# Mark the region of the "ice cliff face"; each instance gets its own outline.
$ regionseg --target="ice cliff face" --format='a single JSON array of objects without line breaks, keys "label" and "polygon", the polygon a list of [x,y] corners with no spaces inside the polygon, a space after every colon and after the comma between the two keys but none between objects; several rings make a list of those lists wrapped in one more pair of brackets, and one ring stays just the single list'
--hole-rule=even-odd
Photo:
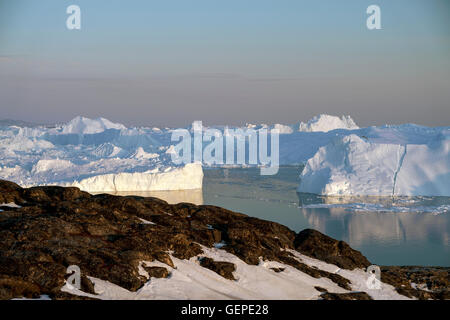
[{"label": "ice cliff face", "polygon": [[298,192],[332,195],[413,196],[418,195],[427,196],[450,196],[450,140],[443,139],[439,141],[433,141],[428,144],[412,144],[378,143],[370,142],[370,139],[360,137],[353,134],[351,135],[337,138],[325,146],[320,148],[314,156],[308,160],[300,177],[301,181]]},{"label": "ice cliff face", "polygon": [[147,172],[121,173],[98,175],[71,183],[67,183],[66,186],[74,186],[79,188],[84,191],[93,192],[115,192],[138,191],[160,191],[179,190],[202,189],[203,173],[201,164],[197,163],[192,163],[180,168],[168,168],[163,172],[154,171]]}]

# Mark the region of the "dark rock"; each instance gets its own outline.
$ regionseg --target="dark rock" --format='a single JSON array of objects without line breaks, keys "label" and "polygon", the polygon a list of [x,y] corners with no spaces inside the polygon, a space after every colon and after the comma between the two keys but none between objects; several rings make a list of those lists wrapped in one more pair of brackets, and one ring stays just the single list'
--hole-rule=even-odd
[{"label": "dark rock", "polygon": [[320,295],[320,297],[324,300],[373,300],[367,293],[363,292],[359,292],[341,293],[331,293],[327,292]]},{"label": "dark rock", "polygon": [[142,267],[146,270],[150,277],[161,278],[167,278],[169,275],[169,273],[167,269],[163,267],[144,267],[146,266]]},{"label": "dark rock", "polygon": [[0,275],[0,298],[4,300],[9,299],[21,297],[30,298],[40,298],[40,289],[38,285],[29,282],[24,280],[19,277],[12,276]]},{"label": "dark rock", "polygon": [[356,268],[366,268],[372,264],[358,251],[351,248],[348,244],[343,241],[339,241],[325,235],[315,230],[309,229],[305,229],[297,234],[294,241],[294,245],[296,250],[304,254],[331,264],[334,264],[341,268],[352,270]]},{"label": "dark rock", "polygon": [[22,199],[22,193],[23,189],[18,185],[12,182],[7,181],[3,180],[0,180],[0,204],[5,203],[15,203],[20,204],[23,202]]},{"label": "dark rock", "polygon": [[233,263],[220,261],[214,261],[213,259],[206,257],[204,257],[200,259],[200,265],[213,271],[225,278],[231,280],[236,280],[234,277],[233,273],[236,269],[236,267]]},{"label": "dark rock", "polygon": [[[444,300],[450,298],[450,268],[446,267],[429,267],[407,266],[383,266],[381,269],[381,281],[395,287],[398,293],[411,298],[415,297],[421,300],[436,299],[440,299]],[[412,287],[412,283],[416,284],[417,288]]]},{"label": "dark rock", "polygon": [[277,273],[283,272],[285,269],[286,268],[269,268],[272,270]]},{"label": "dark rock", "polygon": [[157,252],[155,255],[156,260],[157,260],[173,268],[175,268],[174,264],[170,256],[165,252]]},{"label": "dark rock", "polygon": [[96,294],[94,287],[94,285],[89,278],[84,275],[82,275],[81,278],[81,290],[84,292],[91,294]]},{"label": "dark rock", "polygon": [[321,292],[326,293],[329,291],[327,289],[317,286],[313,287],[318,291]]}]

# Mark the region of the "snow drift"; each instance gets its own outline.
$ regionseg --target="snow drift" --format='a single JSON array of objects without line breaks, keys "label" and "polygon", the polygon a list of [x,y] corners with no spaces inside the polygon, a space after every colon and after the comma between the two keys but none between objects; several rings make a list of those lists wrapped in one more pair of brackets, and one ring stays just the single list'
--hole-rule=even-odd
[{"label": "snow drift", "polygon": [[443,138],[439,141],[433,141],[428,144],[417,145],[407,144],[374,143],[353,134],[337,138],[327,145],[320,148],[314,156],[308,160],[300,178],[299,192],[312,193],[324,195],[362,195],[385,196],[450,196],[450,141]]}]

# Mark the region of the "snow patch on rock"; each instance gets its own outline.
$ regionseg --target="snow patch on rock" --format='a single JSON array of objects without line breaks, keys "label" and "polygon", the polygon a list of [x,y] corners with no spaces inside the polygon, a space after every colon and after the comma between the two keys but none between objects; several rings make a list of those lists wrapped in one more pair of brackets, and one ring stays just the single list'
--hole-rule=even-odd
[{"label": "snow patch on rock", "polygon": [[[199,256],[184,260],[171,256],[175,269],[157,261],[151,262],[142,261],[138,273],[149,278],[142,265],[164,267],[170,272],[170,278],[152,278],[141,288],[136,292],[132,292],[105,280],[89,277],[94,284],[97,295],[92,295],[81,291],[66,283],[61,290],[75,295],[91,297],[106,300],[114,299],[125,300],[134,299],[143,300],[166,299],[170,300],[179,299],[209,300],[214,299],[237,300],[275,300],[284,299],[303,300],[320,299],[320,293],[315,287],[322,287],[333,293],[345,293],[350,292],[338,286],[328,278],[314,278],[288,265],[273,261],[262,261],[257,265],[249,265],[234,255],[220,249],[202,247],[204,253]],[[306,264],[328,272],[336,273],[350,280],[355,291],[365,291],[375,299],[395,299],[408,300],[407,297],[399,295],[392,286],[383,283],[381,290],[368,290],[366,285],[367,273],[359,269],[351,270],[343,270],[335,266],[303,255],[293,250],[294,258]],[[225,261],[235,264],[236,268],[234,274],[236,281],[227,280],[211,270],[200,266],[197,258],[206,256],[216,261]],[[276,273],[270,268],[284,268],[282,272]]]}]

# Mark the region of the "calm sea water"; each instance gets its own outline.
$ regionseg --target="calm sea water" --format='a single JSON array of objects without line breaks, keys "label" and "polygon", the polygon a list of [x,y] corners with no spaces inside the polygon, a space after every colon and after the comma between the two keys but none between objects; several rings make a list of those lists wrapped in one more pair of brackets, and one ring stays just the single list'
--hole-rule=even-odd
[{"label": "calm sea water", "polygon": [[308,194],[299,194],[295,191],[299,183],[298,174],[301,168],[291,167],[282,167],[276,176],[260,176],[258,168],[232,169],[206,169],[203,190],[166,192],[152,192],[140,195],[157,196],[171,203],[184,202],[215,205],[256,217],[281,223],[296,231],[311,227],[334,238],[346,241],[354,248],[361,251],[372,263],[382,265],[411,265],[450,266],[450,197],[409,197],[400,198],[374,197],[352,198],[320,197]]}]

